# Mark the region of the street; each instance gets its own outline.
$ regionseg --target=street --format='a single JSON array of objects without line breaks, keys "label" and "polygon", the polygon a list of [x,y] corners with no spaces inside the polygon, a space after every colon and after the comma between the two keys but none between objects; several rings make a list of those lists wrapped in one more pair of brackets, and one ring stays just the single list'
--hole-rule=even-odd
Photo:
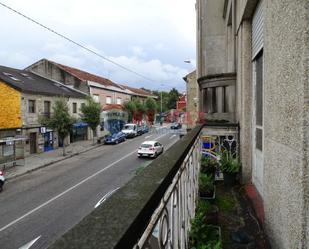
[{"label": "street", "polygon": [[146,140],[157,140],[164,145],[165,151],[180,138],[167,129],[163,132],[148,133],[133,139],[128,139],[123,143],[116,145],[109,145],[102,146],[87,152],[12,180],[6,184],[5,190],[0,196],[0,248],[8,249],[25,248],[46,248],[54,241],[77,223],[99,205],[104,196],[117,188],[122,186],[136,174],[136,170],[153,162],[149,159],[141,159],[137,158],[136,152],[139,145]]}]

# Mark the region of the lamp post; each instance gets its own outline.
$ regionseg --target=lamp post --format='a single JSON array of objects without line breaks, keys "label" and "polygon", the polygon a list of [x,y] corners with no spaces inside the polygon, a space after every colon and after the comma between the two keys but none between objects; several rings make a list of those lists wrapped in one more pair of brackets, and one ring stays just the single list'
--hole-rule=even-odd
[{"label": "lamp post", "polygon": [[160,84],[161,88],[161,99],[160,114],[160,125],[162,125],[162,113],[163,99],[162,94],[163,90],[162,92],[162,86],[165,86],[162,84]]}]

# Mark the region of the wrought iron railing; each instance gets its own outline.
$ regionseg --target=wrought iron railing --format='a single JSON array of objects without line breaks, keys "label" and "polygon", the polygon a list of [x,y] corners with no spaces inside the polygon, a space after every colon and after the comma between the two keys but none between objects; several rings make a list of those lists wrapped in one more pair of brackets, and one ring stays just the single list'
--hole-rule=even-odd
[{"label": "wrought iron railing", "polygon": [[198,136],[186,157],[169,187],[161,200],[159,206],[155,211],[144,233],[135,247],[136,249],[175,248],[188,248],[188,232],[190,229],[190,223],[195,214],[196,202],[198,195],[198,174],[200,165],[201,151],[201,143],[200,136]]}]

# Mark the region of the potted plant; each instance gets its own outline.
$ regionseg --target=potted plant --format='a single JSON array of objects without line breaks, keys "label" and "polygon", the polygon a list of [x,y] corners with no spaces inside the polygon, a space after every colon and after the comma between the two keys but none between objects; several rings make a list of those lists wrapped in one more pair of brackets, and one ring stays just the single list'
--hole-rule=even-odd
[{"label": "potted plant", "polygon": [[213,175],[214,178],[215,176],[215,174],[218,167],[218,162],[214,159],[209,156],[203,156],[201,160],[201,173],[204,173],[209,175]]},{"label": "potted plant", "polygon": [[203,173],[200,173],[199,176],[199,193],[201,198],[210,200],[215,198],[215,193],[214,178],[212,175],[208,175]]},{"label": "potted plant", "polygon": [[241,164],[238,158],[233,156],[233,154],[229,151],[226,150],[221,153],[219,161],[220,169],[222,171],[224,179],[224,185],[230,187],[235,185],[236,181],[236,177],[241,168]]},{"label": "potted plant", "polygon": [[217,206],[212,204],[208,201],[203,200],[199,200],[196,211],[196,213],[202,213],[204,217],[204,220],[205,224],[210,225],[218,225],[218,214],[219,210]]}]

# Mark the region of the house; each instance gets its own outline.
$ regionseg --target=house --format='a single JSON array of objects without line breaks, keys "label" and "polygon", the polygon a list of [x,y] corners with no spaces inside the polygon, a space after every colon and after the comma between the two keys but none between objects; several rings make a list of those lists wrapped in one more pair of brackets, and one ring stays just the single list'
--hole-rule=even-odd
[{"label": "house", "polygon": [[193,128],[198,120],[199,114],[198,105],[199,87],[196,80],[196,70],[194,70],[183,78],[186,83],[186,91],[187,95],[186,102],[187,124],[187,128]]},{"label": "house", "polygon": [[178,101],[176,103],[176,110],[180,111],[184,111],[182,110],[186,109],[186,94],[182,94],[184,95],[179,96]]},{"label": "house", "polygon": [[245,0],[241,1],[229,0],[197,0],[196,4],[197,20],[197,80],[200,88],[199,103],[201,111],[205,113],[204,118],[208,122],[226,123],[227,130],[231,124],[239,125],[239,154],[242,164],[242,182],[247,185],[246,189],[249,195],[254,196],[255,207],[261,223],[265,228],[272,244],[272,248],[284,249],[297,248],[308,248],[309,239],[308,164],[309,119],[308,111],[308,5],[306,0],[294,1],[287,1]]},{"label": "house", "polygon": [[[28,71],[0,66],[0,96],[1,100],[0,105],[0,139],[4,139],[8,137],[22,137],[26,139],[26,143],[24,149],[24,156],[31,154],[48,151],[58,147],[60,143],[57,132],[41,125],[40,122],[40,117],[49,117],[52,113],[52,108],[55,101],[61,97],[67,100],[71,115],[78,119],[80,114],[80,106],[86,102],[86,95],[79,91],[72,89],[65,85],[58,82],[47,79]],[[66,144],[80,139],[85,140],[90,139],[88,125],[82,125],[81,122],[75,124],[70,139],[67,139]]]},{"label": "house", "polygon": [[112,104],[116,104],[120,105],[127,101],[131,100],[131,97],[138,97],[142,99],[149,97],[155,97],[148,92],[141,89],[131,87],[116,83],[106,78],[78,69],[57,63],[46,59],[42,59],[26,68],[26,70],[34,72],[47,78],[55,80],[71,87],[79,90],[91,96],[98,102],[102,105],[102,109],[106,105]]}]

